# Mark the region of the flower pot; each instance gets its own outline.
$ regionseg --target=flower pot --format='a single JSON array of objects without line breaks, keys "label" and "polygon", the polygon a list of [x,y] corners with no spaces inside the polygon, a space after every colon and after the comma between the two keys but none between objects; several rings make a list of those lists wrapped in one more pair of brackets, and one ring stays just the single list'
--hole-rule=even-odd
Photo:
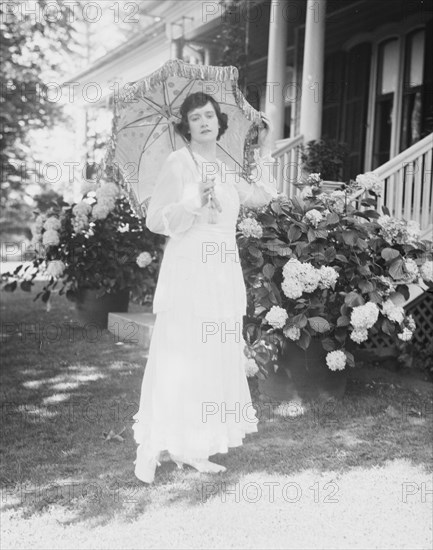
[{"label": "flower pot", "polygon": [[107,328],[108,322],[108,314],[111,312],[127,312],[129,303],[129,289],[125,289],[116,293],[108,294],[98,297],[96,289],[80,289],[76,295],[76,309],[78,318],[81,323],[85,325],[95,325],[101,328]]},{"label": "flower pot", "polygon": [[325,401],[331,398],[340,398],[344,395],[346,384],[346,369],[341,371],[331,371],[326,364],[326,352],[322,346],[320,340],[312,340],[309,348],[305,351],[291,341],[287,342],[282,356],[279,361],[277,371],[269,375],[265,380],[259,379],[258,383],[262,401],[293,401],[297,402],[310,401]]}]

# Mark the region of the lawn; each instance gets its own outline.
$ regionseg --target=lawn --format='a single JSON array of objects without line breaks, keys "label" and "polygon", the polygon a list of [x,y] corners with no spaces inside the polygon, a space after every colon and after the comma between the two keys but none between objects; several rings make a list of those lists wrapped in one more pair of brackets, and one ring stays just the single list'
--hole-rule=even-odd
[{"label": "lawn", "polygon": [[[164,462],[157,472],[154,486],[139,483],[133,472],[136,446],[132,436],[132,417],[137,409],[147,351],[137,345],[120,342],[108,331],[73,329],[75,306],[64,298],[54,295],[49,313],[40,301],[32,302],[37,289],[31,292],[1,293],[2,341],[1,380],[2,416],[1,452],[2,462],[2,548],[316,548],[432,548],[432,384],[410,373],[368,365],[350,370],[346,395],[340,402],[311,405],[300,418],[287,418],[267,413],[267,407],[259,407],[259,432],[246,437],[243,446],[213,458],[227,467],[227,472],[214,476],[189,469],[178,470],[174,463]],[[250,382],[254,402],[258,398],[256,381]]]}]

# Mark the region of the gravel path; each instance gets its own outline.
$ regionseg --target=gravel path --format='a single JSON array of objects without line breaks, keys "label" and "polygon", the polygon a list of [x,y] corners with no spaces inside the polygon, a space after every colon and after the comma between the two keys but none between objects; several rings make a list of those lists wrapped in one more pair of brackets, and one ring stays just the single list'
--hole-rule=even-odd
[{"label": "gravel path", "polygon": [[[83,522],[75,519],[73,509],[69,512],[59,506],[53,507],[42,514],[25,519],[4,508],[2,515],[2,549],[70,549],[207,548],[322,549],[432,549],[432,475],[402,460],[394,460],[382,468],[356,469],[340,474],[330,472],[319,473],[308,470],[294,477],[276,476],[267,473],[246,475],[235,485],[226,485],[215,478],[203,477],[191,470],[176,473],[172,484],[140,489],[138,503],[122,504],[121,513],[103,525],[96,520]],[[192,488],[203,496],[199,505],[189,503],[188,492]]]}]

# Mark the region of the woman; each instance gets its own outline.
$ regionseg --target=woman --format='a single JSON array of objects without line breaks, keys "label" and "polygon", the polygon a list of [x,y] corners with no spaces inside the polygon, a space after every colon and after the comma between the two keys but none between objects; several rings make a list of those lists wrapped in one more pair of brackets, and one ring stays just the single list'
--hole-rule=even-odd
[{"label": "woman", "polygon": [[[224,472],[225,467],[208,460],[210,455],[228,452],[229,447],[240,446],[245,435],[257,431],[257,421],[244,369],[245,360],[242,333],[242,319],[246,312],[246,292],[235,239],[236,223],[240,205],[257,206],[267,204],[277,193],[272,186],[261,181],[251,184],[225,169],[225,165],[216,159],[217,141],[227,128],[227,115],[221,112],[219,104],[210,96],[201,92],[188,96],[181,108],[181,121],[176,128],[185,138],[187,145],[169,155],[160,173],[149,205],[146,223],[151,231],[168,236],[153,303],[156,319],[143,380],[139,411],[134,417],[134,436],[138,446],[134,474],[144,482],[151,483],[162,452],[166,451],[180,468],[185,463],[202,472]],[[263,149],[269,126],[261,131],[260,142]]]}]

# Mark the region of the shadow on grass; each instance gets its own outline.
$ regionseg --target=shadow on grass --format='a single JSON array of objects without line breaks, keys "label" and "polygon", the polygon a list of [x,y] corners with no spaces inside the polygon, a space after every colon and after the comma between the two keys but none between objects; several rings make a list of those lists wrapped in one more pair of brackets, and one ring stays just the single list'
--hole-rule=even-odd
[{"label": "shadow on grass", "polygon": [[[392,378],[379,369],[350,372],[346,394],[342,401],[308,405],[304,415],[294,418],[278,416],[257,401],[257,383],[250,381],[251,390],[260,421],[258,434],[247,436],[242,447],[232,448],[228,454],[215,455],[213,459],[227,467],[227,472],[217,475],[201,474],[188,467],[179,471],[173,462],[165,462],[158,468],[154,485],[148,486],[136,479],[133,472],[136,446],[132,435],[132,418],[138,408],[146,351],[133,344],[118,343],[108,331],[102,331],[97,338],[66,330],[74,320],[74,306],[61,297],[54,296],[50,313],[41,302],[34,303],[26,293],[18,292],[2,300],[2,335],[3,359],[1,368],[2,386],[2,505],[4,510],[13,510],[27,518],[53,508],[63,510],[59,522],[68,525],[85,521],[95,525],[103,525],[115,518],[128,522],[135,520],[150,507],[179,504],[197,506],[216,496],[222,499],[245,479],[263,483],[280,475],[296,482],[296,476],[307,470],[322,472],[346,472],[356,467],[375,468],[395,459],[405,459],[426,469],[430,469],[430,449],[432,406],[431,384],[419,384],[418,388],[410,387],[397,374]],[[66,327],[54,337],[46,330],[48,326]],[[107,439],[108,433],[119,434],[123,440]]]}]

